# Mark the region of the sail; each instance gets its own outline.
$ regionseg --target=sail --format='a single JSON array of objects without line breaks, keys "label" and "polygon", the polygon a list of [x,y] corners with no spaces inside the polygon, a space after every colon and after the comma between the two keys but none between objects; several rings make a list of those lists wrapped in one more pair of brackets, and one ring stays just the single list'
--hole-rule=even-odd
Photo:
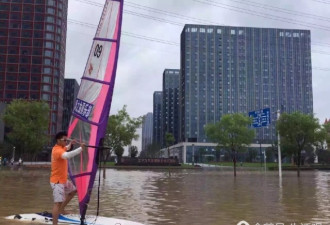
[{"label": "sail", "polygon": [[104,137],[108,120],[114,87],[119,48],[120,39],[123,4],[123,0],[106,0],[99,24],[96,32],[81,82],[80,87],[72,114],[68,130],[68,137],[79,140],[89,146],[86,151],[84,151],[79,155],[69,160],[69,171],[71,179],[76,185],[79,203],[81,219],[84,219],[94,182],[98,164],[97,159],[99,149],[92,146],[99,146],[100,140]]}]

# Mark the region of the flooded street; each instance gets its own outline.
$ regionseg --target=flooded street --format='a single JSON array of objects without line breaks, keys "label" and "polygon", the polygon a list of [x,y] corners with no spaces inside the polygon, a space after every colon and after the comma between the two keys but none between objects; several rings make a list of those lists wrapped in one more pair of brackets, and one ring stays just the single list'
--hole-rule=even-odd
[{"label": "flooded street", "polygon": [[[302,171],[300,179],[296,177],[296,172],[283,171],[282,185],[279,181],[277,172],[247,171],[239,171],[236,178],[232,177],[234,172],[213,168],[197,170],[171,170],[170,175],[168,170],[126,170],[106,169],[107,180],[101,179],[100,192],[100,216],[113,217],[137,221],[142,223],[162,225],[173,224],[188,225],[193,224],[198,225],[202,224],[213,225],[236,225],[239,221],[244,220],[250,224],[272,224],[281,223],[286,225],[299,224],[330,224],[330,171]],[[52,196],[49,184],[49,169],[37,169],[11,170],[1,168],[0,173],[0,224],[24,224],[19,222],[5,220],[4,217],[13,214],[52,211]],[[98,180],[97,179],[89,208],[88,214],[96,214]],[[68,210],[78,213],[77,197],[67,206]]]}]

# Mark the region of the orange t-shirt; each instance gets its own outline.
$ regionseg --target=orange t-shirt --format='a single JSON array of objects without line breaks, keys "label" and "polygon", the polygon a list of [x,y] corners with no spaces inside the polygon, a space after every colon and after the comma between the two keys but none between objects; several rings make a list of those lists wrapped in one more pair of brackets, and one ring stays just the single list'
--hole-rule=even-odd
[{"label": "orange t-shirt", "polygon": [[66,152],[66,148],[56,144],[53,148],[52,150],[51,163],[51,171],[50,182],[53,183],[66,183],[67,180],[68,166],[67,160],[62,158],[62,154]]}]

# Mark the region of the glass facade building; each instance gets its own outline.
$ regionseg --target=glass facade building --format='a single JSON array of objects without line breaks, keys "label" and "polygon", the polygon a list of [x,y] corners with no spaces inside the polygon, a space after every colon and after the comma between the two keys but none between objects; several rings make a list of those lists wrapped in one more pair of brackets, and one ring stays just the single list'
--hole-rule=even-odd
[{"label": "glass facade building", "polygon": [[153,95],[153,143],[157,144],[160,146],[163,140],[162,137],[162,113],[163,95],[162,91],[155,91]]},{"label": "glass facade building", "polygon": [[148,146],[152,144],[153,126],[153,113],[149,112],[144,116],[144,120],[142,126],[142,151],[147,151]]},{"label": "glass facade building", "polygon": [[174,136],[175,140],[174,144],[179,142],[179,98],[180,74],[180,70],[176,69],[165,69],[163,73],[163,111],[163,140],[162,146],[166,146],[165,139],[165,134],[170,133]]},{"label": "glass facade building", "polygon": [[0,0],[0,101],[8,103],[13,99],[20,99],[43,100],[49,103],[50,109],[50,118],[49,133],[53,135],[62,128],[62,118],[64,75],[66,40],[68,0]]},{"label": "glass facade building", "polygon": [[181,35],[181,68],[180,91],[180,133],[181,141],[208,142],[204,130],[205,124],[217,122],[223,114],[242,113],[248,116],[248,112],[270,107],[271,113],[271,126],[263,128],[258,128],[256,139],[268,144],[276,139],[275,123],[277,109],[290,113],[296,111],[308,114],[313,114],[312,72],[311,63],[311,38],[309,30],[262,28],[196,25],[185,25]]},{"label": "glass facade building", "polygon": [[71,114],[73,110],[76,98],[78,94],[79,89],[79,85],[77,81],[74,79],[65,79],[64,82],[63,102],[63,107],[62,126],[62,130],[67,131],[71,116]]}]

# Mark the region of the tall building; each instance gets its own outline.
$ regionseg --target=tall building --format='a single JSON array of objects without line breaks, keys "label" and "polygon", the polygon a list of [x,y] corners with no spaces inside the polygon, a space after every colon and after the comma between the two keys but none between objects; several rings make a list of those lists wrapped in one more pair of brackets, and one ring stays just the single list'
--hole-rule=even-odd
[{"label": "tall building", "polygon": [[145,115],[144,120],[142,126],[142,151],[147,151],[148,146],[152,144],[153,126],[153,113],[150,112]]},{"label": "tall building", "polygon": [[162,115],[163,93],[160,91],[155,91],[153,95],[153,143],[157,144],[161,146],[162,140],[163,142],[162,135]]},{"label": "tall building", "polygon": [[69,121],[70,123],[71,114],[73,110],[76,98],[79,90],[79,86],[78,82],[74,79],[65,79],[64,82],[63,104],[63,108],[62,125],[62,130],[66,130],[65,131],[68,129]]},{"label": "tall building", "polygon": [[175,140],[175,144],[179,142],[179,97],[180,75],[180,69],[165,69],[163,73],[163,110],[162,108],[163,116],[163,141],[162,146],[166,146],[165,139],[165,134],[170,133],[174,136]]},{"label": "tall building", "polygon": [[0,1],[0,101],[7,103],[14,99],[19,99],[44,100],[49,103],[51,112],[50,117],[49,134],[54,135],[62,126],[62,115],[64,75],[66,40],[68,0],[25,0],[23,1]]},{"label": "tall building", "polygon": [[186,25],[181,34],[181,94],[180,101],[181,139],[185,141],[208,142],[204,130],[205,124],[217,122],[223,114],[238,113],[243,113],[248,116],[248,112],[265,108],[270,108],[272,121],[269,127],[257,129],[257,139],[267,144],[276,139],[275,124],[277,110],[282,108],[288,113],[298,111],[308,114],[313,114],[312,74],[311,61],[311,38],[309,30],[263,28],[193,25]]}]

